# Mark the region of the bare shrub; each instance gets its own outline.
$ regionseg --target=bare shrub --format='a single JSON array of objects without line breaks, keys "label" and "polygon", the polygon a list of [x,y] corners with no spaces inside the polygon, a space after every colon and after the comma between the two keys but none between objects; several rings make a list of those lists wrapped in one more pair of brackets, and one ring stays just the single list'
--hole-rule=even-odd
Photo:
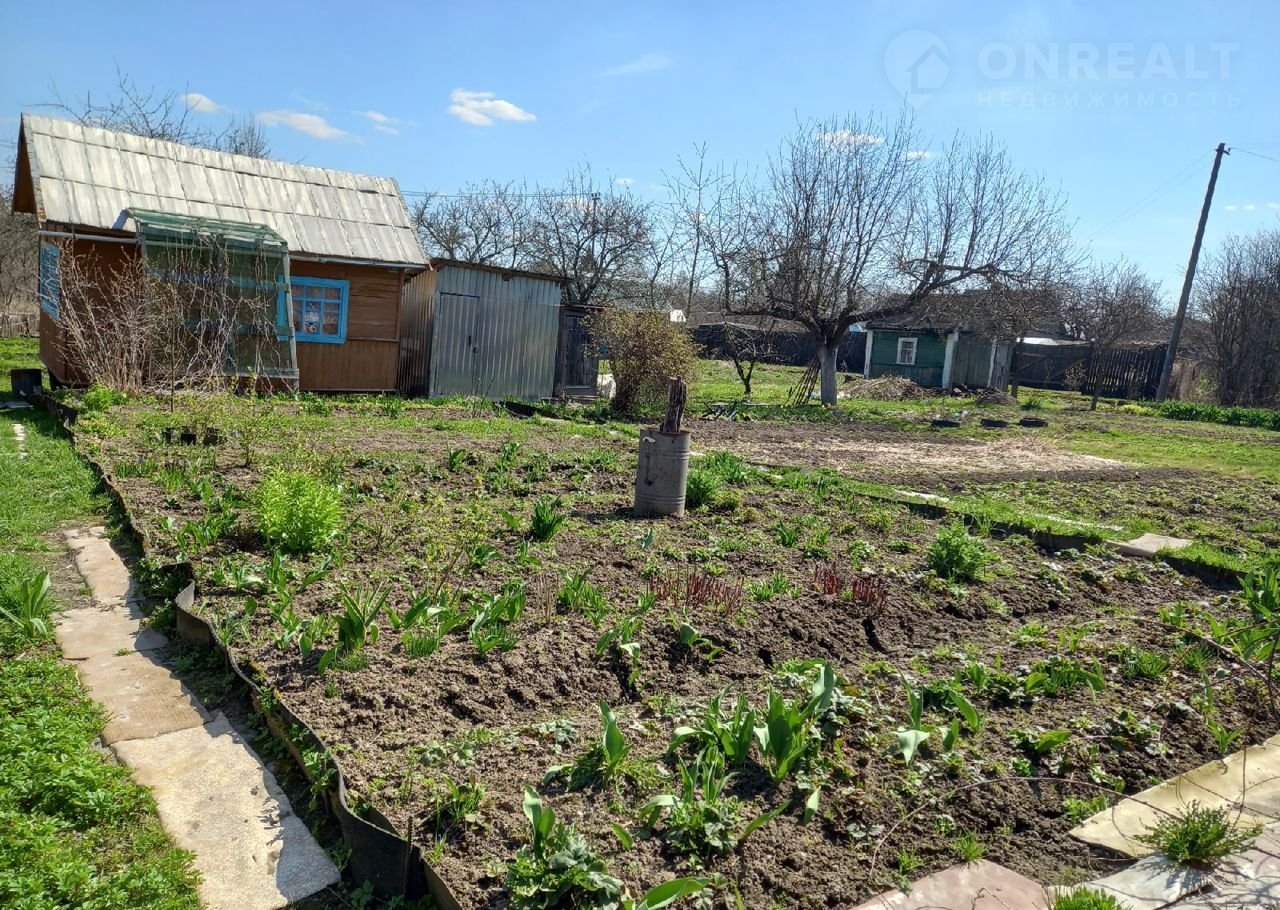
[{"label": "bare shrub", "polygon": [[59,257],[60,306],[58,314],[63,352],[83,380],[127,392],[149,389],[208,388],[224,384],[229,374],[264,375],[293,362],[278,339],[274,320],[276,289],[275,278],[255,273],[269,268],[261,260],[246,274],[232,274],[231,257],[213,241],[205,238],[188,247],[167,249],[159,268],[156,260],[133,254],[110,266],[65,244]]},{"label": "bare shrub", "polygon": [[591,331],[605,346],[616,384],[614,408],[623,414],[637,414],[661,405],[666,399],[669,377],[678,377],[692,385],[697,370],[697,350],[688,332],[682,325],[672,322],[666,313],[617,309],[608,309],[592,320]]}]

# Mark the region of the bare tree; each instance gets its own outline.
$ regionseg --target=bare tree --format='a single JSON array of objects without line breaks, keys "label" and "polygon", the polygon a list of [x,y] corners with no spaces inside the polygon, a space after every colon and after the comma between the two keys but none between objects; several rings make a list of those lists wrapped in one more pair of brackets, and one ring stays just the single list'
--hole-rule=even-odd
[{"label": "bare tree", "polygon": [[[1149,330],[1159,317],[1159,301],[1158,286],[1134,264],[1122,260],[1115,263],[1095,265],[1069,293],[1064,309],[1066,323],[1071,333],[1093,346],[1095,356],[1109,352]],[[1095,383],[1091,409],[1096,409],[1101,392],[1101,383]]]},{"label": "bare tree", "polygon": [[429,194],[414,205],[412,214],[422,245],[431,253],[451,259],[510,268],[521,267],[530,253],[531,237],[532,195],[524,184],[485,181],[477,184],[467,184],[457,195]]},{"label": "bare tree", "polygon": [[34,216],[12,212],[12,195],[9,186],[0,186],[0,323],[6,322],[22,306],[35,303],[38,247],[38,236]]},{"label": "bare tree", "polygon": [[628,193],[598,183],[587,165],[583,165],[570,173],[557,191],[540,194],[534,201],[529,264],[564,279],[572,299],[583,305],[605,302],[618,287],[620,279],[641,275],[641,264],[651,241],[651,213],[648,206]]},{"label": "bare tree", "polygon": [[139,136],[264,158],[270,157],[270,147],[264,132],[252,118],[232,118],[225,128],[219,131],[198,124],[191,119],[191,109],[184,95],[176,92],[141,88],[126,74],[117,69],[117,82],[112,92],[104,96],[87,92],[82,100],[66,100],[54,89],[54,99],[46,106],[84,125],[128,133]]},{"label": "bare tree", "polygon": [[1201,267],[1197,283],[1197,310],[1206,324],[1207,354],[1217,378],[1216,397],[1220,404],[1278,408],[1280,404],[1280,277],[1280,230],[1272,229],[1249,237],[1230,236]]},{"label": "bare tree", "polygon": [[817,347],[822,401],[830,405],[836,402],[836,360],[842,339],[851,326],[873,312],[891,276],[901,244],[909,198],[920,163],[907,154],[914,146],[914,129],[905,117],[890,127],[883,119],[850,117],[801,124],[772,160],[762,190],[752,198],[750,261],[741,262],[745,281],[754,291],[735,313],[798,322],[813,334]]}]

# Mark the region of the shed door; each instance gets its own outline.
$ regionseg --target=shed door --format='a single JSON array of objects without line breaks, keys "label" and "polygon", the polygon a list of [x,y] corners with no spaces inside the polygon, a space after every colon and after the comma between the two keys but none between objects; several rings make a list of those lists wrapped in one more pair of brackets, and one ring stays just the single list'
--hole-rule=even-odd
[{"label": "shed door", "polygon": [[480,394],[479,351],[481,324],[479,295],[440,292],[437,296],[432,347],[430,393],[432,397]]},{"label": "shed door", "polygon": [[584,314],[565,311],[563,317],[566,323],[565,336],[566,353],[565,358],[566,374],[564,378],[564,384],[569,394],[595,394],[598,366],[598,357],[592,345],[584,321]]}]

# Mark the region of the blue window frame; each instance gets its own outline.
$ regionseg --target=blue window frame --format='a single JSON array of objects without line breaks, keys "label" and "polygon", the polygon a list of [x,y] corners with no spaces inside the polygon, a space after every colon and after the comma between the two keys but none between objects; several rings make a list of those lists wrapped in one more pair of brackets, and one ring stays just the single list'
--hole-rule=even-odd
[{"label": "blue window frame", "polygon": [[55,243],[43,241],[40,246],[39,257],[38,292],[41,307],[55,322],[59,317],[60,296],[59,262],[60,248]]},{"label": "blue window frame", "polygon": [[[289,285],[292,302],[295,336],[298,342],[344,343],[346,339],[349,290],[349,281],[295,276],[290,276]],[[285,298],[283,292],[279,296],[280,317],[279,322],[284,325],[284,312]]]}]

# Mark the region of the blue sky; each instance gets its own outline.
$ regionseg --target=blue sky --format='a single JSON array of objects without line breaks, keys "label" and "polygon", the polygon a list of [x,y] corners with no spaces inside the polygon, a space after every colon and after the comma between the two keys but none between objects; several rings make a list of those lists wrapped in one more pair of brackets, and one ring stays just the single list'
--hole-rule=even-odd
[{"label": "blue sky", "polygon": [[232,111],[261,117],[278,158],[397,177],[403,189],[449,191],[478,178],[555,180],[578,160],[650,197],[695,143],[706,142],[714,159],[760,165],[799,118],[912,107],[935,151],[958,129],[996,134],[1023,167],[1041,172],[1067,192],[1078,235],[1101,257],[1129,256],[1176,297],[1215,144],[1222,140],[1238,149],[1224,164],[1207,238],[1280,225],[1280,5],[1271,0],[1124,2],[788,2],[360,4],[270,2],[212,7],[168,3],[8,3],[0,4],[0,131],[11,144],[21,110],[35,110],[57,90],[69,98],[112,87],[117,67],[144,87],[192,93],[196,117],[220,126]]}]

